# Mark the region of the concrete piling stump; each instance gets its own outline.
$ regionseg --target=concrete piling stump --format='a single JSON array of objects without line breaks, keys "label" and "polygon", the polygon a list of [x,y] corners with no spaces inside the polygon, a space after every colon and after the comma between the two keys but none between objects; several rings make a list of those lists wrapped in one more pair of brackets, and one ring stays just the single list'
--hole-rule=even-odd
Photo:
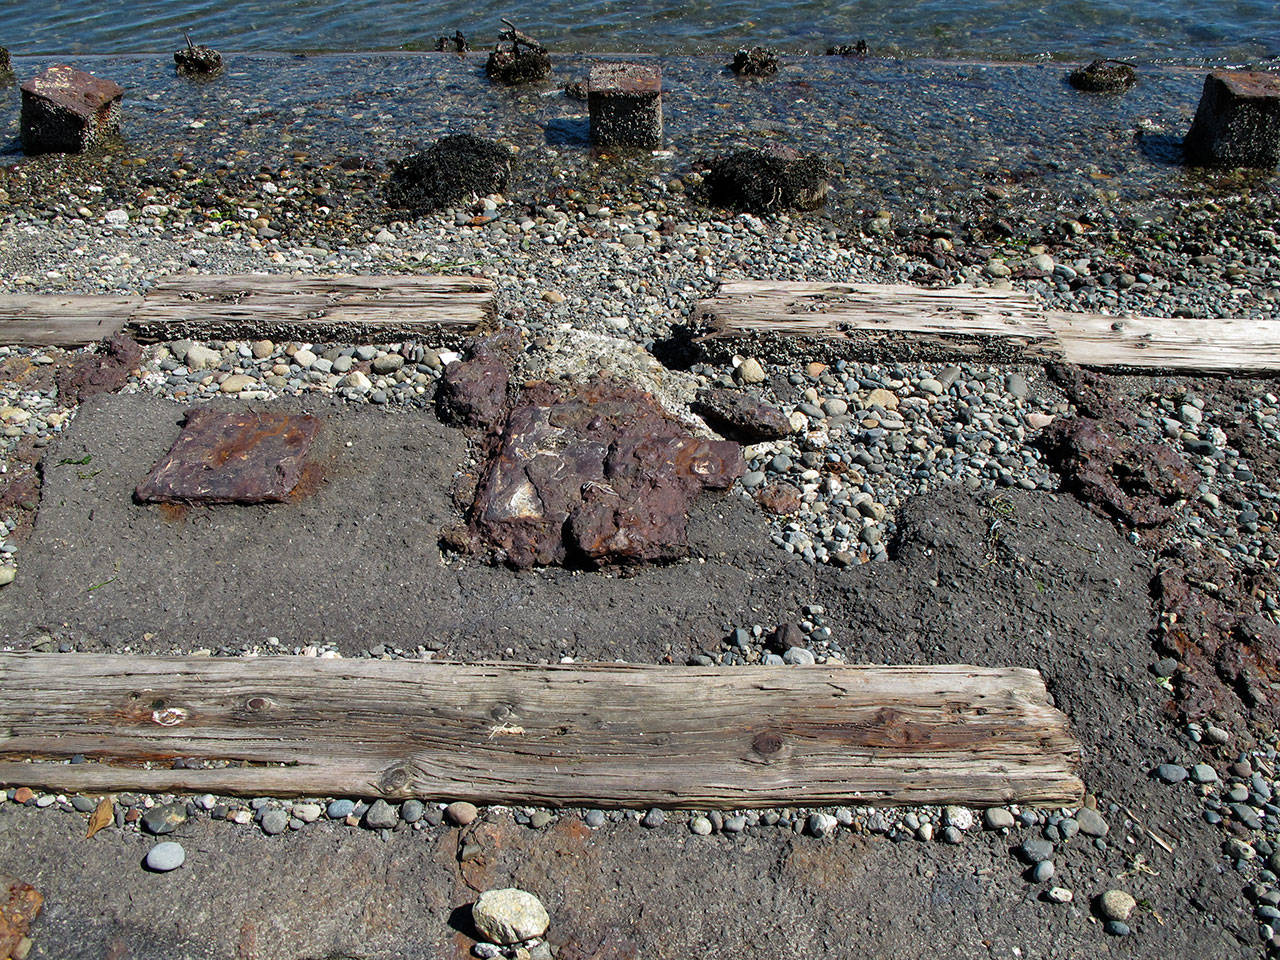
[{"label": "concrete piling stump", "polygon": [[1188,162],[1198,165],[1271,168],[1280,160],[1280,74],[1255,71],[1215,71],[1206,78],[1196,115],[1183,144]]},{"label": "concrete piling stump", "polygon": [[66,65],[55,65],[22,84],[21,137],[24,151],[29,154],[56,152],[80,152],[119,130],[120,111],[124,90],[117,84]]},{"label": "concrete piling stump", "polygon": [[630,63],[611,63],[592,66],[589,78],[588,101],[592,142],[598,146],[620,147],[657,148],[663,144],[663,130],[660,67]]}]

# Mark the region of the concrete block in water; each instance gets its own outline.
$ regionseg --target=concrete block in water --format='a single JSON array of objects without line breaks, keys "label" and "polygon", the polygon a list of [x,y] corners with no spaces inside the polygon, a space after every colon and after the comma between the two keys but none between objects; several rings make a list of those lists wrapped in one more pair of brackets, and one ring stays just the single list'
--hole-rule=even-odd
[{"label": "concrete block in water", "polygon": [[52,152],[80,152],[107,136],[118,132],[124,89],[117,84],[66,65],[55,65],[22,84],[21,137],[24,151],[29,154]]},{"label": "concrete block in water", "polygon": [[1184,142],[1186,157],[1191,163],[1201,165],[1271,168],[1280,160],[1280,74],[1252,71],[1215,71],[1206,78],[1200,102],[1191,128]]},{"label": "concrete block in water", "polygon": [[597,145],[648,148],[661,147],[663,140],[661,73],[659,67],[625,63],[598,64],[590,70],[588,98],[592,142]]}]

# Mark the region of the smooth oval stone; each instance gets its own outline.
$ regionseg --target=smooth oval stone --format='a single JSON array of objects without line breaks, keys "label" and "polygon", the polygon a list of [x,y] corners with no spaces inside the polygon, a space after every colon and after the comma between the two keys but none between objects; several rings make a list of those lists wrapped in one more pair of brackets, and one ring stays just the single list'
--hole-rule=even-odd
[{"label": "smooth oval stone", "polygon": [[148,868],[157,872],[167,872],[177,868],[185,862],[185,852],[181,844],[173,841],[165,841],[155,845],[148,853],[145,861]]}]

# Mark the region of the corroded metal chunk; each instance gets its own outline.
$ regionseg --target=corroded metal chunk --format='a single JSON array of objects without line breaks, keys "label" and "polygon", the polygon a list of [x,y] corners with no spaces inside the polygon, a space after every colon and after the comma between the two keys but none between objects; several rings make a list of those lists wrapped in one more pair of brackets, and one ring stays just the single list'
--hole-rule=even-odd
[{"label": "corroded metal chunk", "polygon": [[602,378],[583,384],[528,384],[508,417],[483,472],[468,521],[475,546],[517,567],[570,563],[590,566],[674,559],[687,554],[687,512],[692,499],[704,490],[727,488],[745,469],[738,444],[695,437],[663,411],[650,394]]},{"label": "corroded metal chunk", "polygon": [[28,934],[31,924],[41,912],[44,897],[30,885],[10,877],[0,876],[0,956],[9,957]]},{"label": "corroded metal chunk", "polygon": [[248,504],[285,501],[303,477],[308,451],[322,424],[316,416],[263,413],[229,413],[196,408],[188,412],[182,432],[165,457],[161,459],[136,489],[136,498],[143,502]]}]

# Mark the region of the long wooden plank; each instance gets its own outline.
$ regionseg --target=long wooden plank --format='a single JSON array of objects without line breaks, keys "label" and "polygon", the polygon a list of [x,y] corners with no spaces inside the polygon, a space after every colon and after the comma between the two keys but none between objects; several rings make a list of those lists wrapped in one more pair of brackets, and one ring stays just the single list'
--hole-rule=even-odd
[{"label": "long wooden plank", "polygon": [[715,360],[736,352],[789,360],[799,348],[817,359],[862,358],[973,359],[991,362],[1040,362],[1056,359],[1103,369],[1194,371],[1212,373],[1263,373],[1280,370],[1280,320],[1123,318],[1098,314],[1043,311],[1028,293],[971,287],[919,288],[897,285],[751,281],[724,282],[715,297],[700,302],[694,316],[708,331],[698,341]]},{"label": "long wooden plank", "polygon": [[709,329],[699,342],[711,355],[749,351],[760,357],[793,356],[798,342],[819,358],[912,357],[924,359],[1026,360],[1060,359],[1055,340],[1034,299],[1026,293],[975,287],[922,288],[900,285],[766,281],[726,281],[714,297],[699,303],[694,320]]},{"label": "long wooden plank", "polygon": [[1121,318],[1098,315],[1054,312],[1046,314],[1046,318],[1068,361],[1082,366],[1237,373],[1263,373],[1280,369],[1280,321],[1233,319],[1165,319],[1145,317]]},{"label": "long wooden plank", "polygon": [[294,276],[245,274],[169,277],[155,283],[130,317],[129,330],[141,339],[160,340],[186,337],[210,339],[251,339],[255,338],[329,340],[428,338],[451,345],[471,335],[494,316],[494,284],[485,278],[444,276]]},{"label": "long wooden plank", "polygon": [[[617,665],[477,665],[281,657],[254,659],[4,654],[0,658],[0,782],[66,790],[135,790],[294,795],[361,795],[557,805],[719,807],[843,803],[1071,804],[1080,802],[1079,749],[1036,670],[963,666],[852,666],[701,668]],[[206,769],[170,769],[176,757],[204,760]],[[76,753],[89,762],[66,763]]]},{"label": "long wooden plank", "polygon": [[0,345],[15,346],[82,346],[119,333],[129,316],[142,300],[138,297],[48,294],[44,295],[0,295]]}]

